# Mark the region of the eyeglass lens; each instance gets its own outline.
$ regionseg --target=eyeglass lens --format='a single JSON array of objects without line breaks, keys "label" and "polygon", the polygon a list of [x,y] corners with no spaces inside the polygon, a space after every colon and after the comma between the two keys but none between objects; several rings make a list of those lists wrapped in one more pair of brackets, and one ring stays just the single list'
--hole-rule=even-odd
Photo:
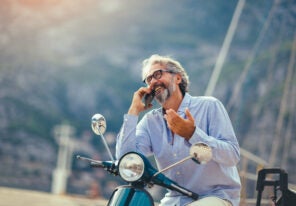
[{"label": "eyeglass lens", "polygon": [[151,75],[149,75],[146,79],[146,83],[149,84],[151,83],[152,79],[153,78],[157,80],[161,78],[163,70],[162,72],[162,70],[158,70],[156,71]]}]

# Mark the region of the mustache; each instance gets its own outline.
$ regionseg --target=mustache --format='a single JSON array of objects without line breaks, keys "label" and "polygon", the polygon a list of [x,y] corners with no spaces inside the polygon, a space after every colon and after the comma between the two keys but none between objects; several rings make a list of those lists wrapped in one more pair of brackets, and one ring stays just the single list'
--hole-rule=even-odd
[{"label": "mustache", "polygon": [[157,84],[153,86],[152,90],[155,92],[155,89],[159,87],[167,88],[165,84],[161,83],[159,84]]}]

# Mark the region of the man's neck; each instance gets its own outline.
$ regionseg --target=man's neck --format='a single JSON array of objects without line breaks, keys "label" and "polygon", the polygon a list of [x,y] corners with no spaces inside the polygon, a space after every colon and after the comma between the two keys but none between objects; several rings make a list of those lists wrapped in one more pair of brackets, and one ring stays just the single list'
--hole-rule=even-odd
[{"label": "man's neck", "polygon": [[180,106],[182,102],[183,98],[183,96],[181,92],[177,92],[179,93],[176,93],[172,96],[163,104],[162,105],[163,109],[165,110],[169,109],[173,109],[174,111],[178,111],[178,109]]}]

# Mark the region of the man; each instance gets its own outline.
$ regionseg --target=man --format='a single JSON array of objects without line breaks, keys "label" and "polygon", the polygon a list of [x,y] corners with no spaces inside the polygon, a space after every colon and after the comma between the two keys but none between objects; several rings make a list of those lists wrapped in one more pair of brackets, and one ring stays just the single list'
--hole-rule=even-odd
[{"label": "man", "polygon": [[[189,82],[188,77],[184,69],[179,62],[171,58],[157,55],[152,55],[149,59],[143,60],[142,77],[148,87],[142,87],[135,92],[128,112],[124,117],[124,121],[120,132],[117,137],[116,152],[117,159],[129,151],[137,151],[147,156],[154,155],[158,168],[161,169],[178,161],[189,155],[190,146],[198,142],[201,142],[211,147],[213,154],[212,160],[203,165],[199,165],[192,161],[188,161],[167,171],[165,174],[182,186],[200,195],[200,199],[196,201],[177,192],[169,191],[161,201],[161,205],[170,205],[220,206],[239,206],[240,186],[240,180],[236,166],[240,158],[239,147],[230,119],[224,107],[220,101],[212,97],[193,97],[188,94],[188,86]],[[150,94],[152,92],[155,94],[155,98],[162,108],[152,110],[144,115],[142,119],[138,122],[138,118],[140,113],[152,107],[152,104],[146,105],[143,103],[143,99],[146,94]]]}]

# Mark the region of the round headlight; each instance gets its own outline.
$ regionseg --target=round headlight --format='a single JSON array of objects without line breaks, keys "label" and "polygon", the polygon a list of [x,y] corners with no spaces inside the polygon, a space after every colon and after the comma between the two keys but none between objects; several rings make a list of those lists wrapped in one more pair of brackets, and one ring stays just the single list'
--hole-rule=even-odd
[{"label": "round headlight", "polygon": [[139,180],[142,176],[144,172],[144,162],[142,158],[138,154],[134,153],[129,153],[124,156],[121,159],[119,163],[119,173],[122,178],[126,181],[129,182],[133,182]]}]

